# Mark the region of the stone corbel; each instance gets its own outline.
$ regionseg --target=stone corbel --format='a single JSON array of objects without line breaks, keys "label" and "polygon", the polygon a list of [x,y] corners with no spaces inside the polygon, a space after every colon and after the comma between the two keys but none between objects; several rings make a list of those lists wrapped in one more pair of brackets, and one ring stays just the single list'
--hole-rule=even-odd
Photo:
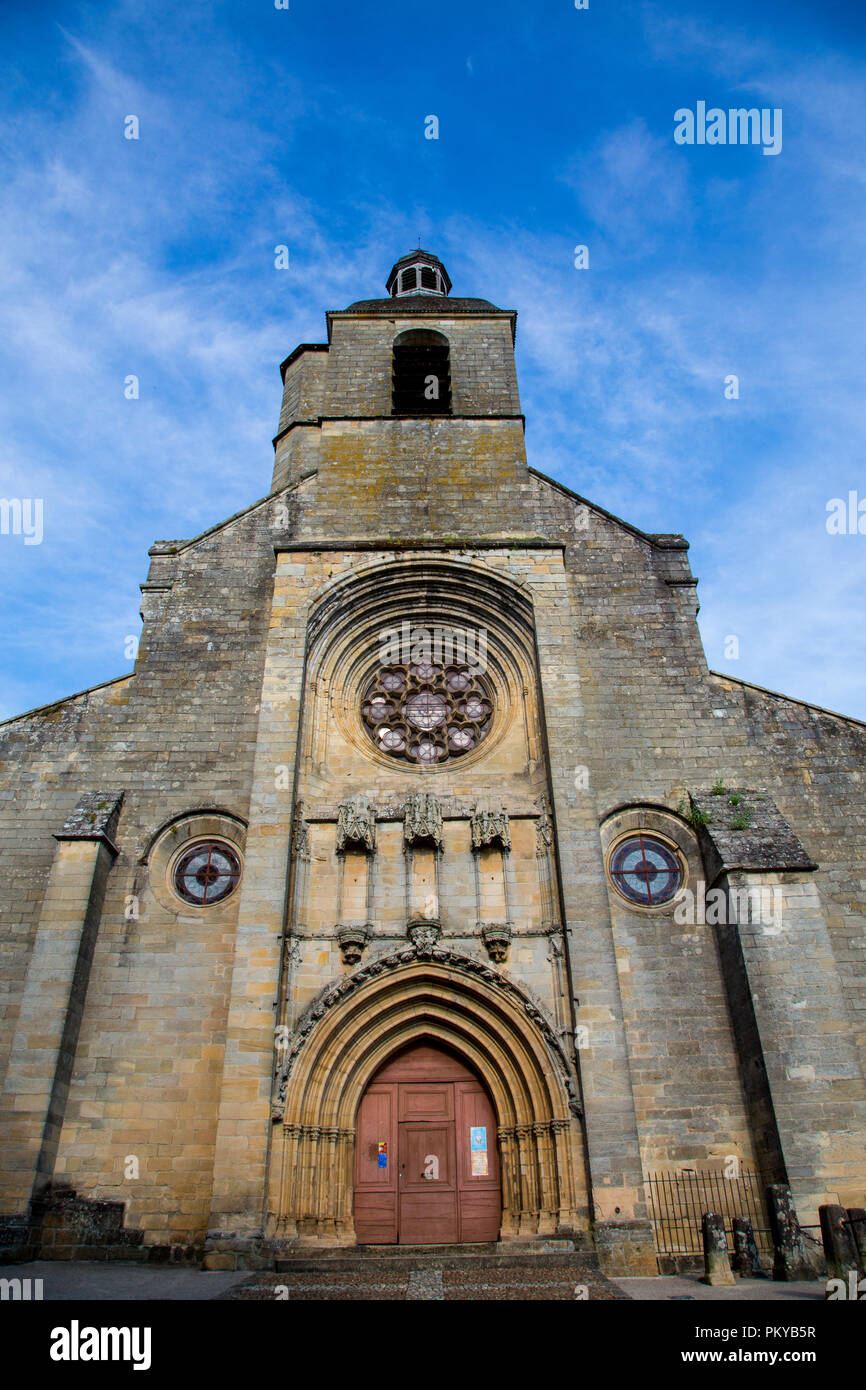
[{"label": "stone corbel", "polygon": [[336,930],[336,934],[343,964],[350,965],[355,965],[360,961],[364,951],[368,945],[372,934],[372,923],[339,926]]},{"label": "stone corbel", "polygon": [[509,950],[513,934],[511,924],[507,922],[480,924],[480,933],[486,949],[490,958],[494,963],[501,964],[507,960]]},{"label": "stone corbel", "polygon": [[417,917],[410,920],[408,926],[407,933],[418,956],[423,958],[429,956],[437,945],[441,936],[441,923],[437,920],[433,920],[422,917]]}]

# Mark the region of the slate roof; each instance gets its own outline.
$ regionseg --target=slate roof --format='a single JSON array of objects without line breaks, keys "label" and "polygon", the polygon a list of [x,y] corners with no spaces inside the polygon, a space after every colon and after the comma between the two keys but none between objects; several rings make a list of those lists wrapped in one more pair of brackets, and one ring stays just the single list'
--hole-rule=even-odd
[{"label": "slate roof", "polygon": [[343,310],[331,310],[327,315],[329,326],[332,318],[352,314],[369,314],[393,317],[419,315],[447,317],[451,316],[489,314],[507,314],[511,319],[512,340],[516,339],[516,325],[517,311],[505,310],[484,299],[419,294],[413,295],[356,301]]},{"label": "slate roof", "polygon": [[356,301],[341,311],[331,311],[332,314],[349,313],[386,313],[391,315],[416,312],[440,314],[481,313],[493,313],[514,312],[500,309],[489,301],[472,298],[460,298],[429,294],[420,294]]}]

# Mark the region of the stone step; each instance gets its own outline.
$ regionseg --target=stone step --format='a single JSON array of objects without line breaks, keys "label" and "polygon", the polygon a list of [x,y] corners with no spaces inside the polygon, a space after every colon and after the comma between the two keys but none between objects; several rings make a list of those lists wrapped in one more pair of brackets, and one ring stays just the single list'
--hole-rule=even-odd
[{"label": "stone step", "polygon": [[440,1245],[382,1245],[322,1247],[318,1245],[307,1245],[301,1242],[284,1257],[290,1260],[299,1259],[329,1260],[350,1258],[355,1259],[388,1260],[410,1257],[451,1257],[461,1259],[477,1257],[548,1254],[594,1254],[594,1247],[588,1239],[584,1245],[572,1239],[540,1238],[509,1242],[472,1243]]},{"label": "stone step", "polygon": [[413,1251],[405,1248],[400,1254],[378,1261],[350,1252],[335,1252],[327,1257],[312,1255],[307,1251],[276,1259],[274,1267],[277,1273],[353,1273],[360,1279],[373,1276],[376,1269],[386,1269],[401,1273],[433,1266],[453,1271],[512,1270],[583,1270],[588,1276],[600,1273],[597,1254],[589,1252],[516,1252],[504,1253],[495,1249],[483,1254],[453,1254],[453,1247],[418,1247]]}]

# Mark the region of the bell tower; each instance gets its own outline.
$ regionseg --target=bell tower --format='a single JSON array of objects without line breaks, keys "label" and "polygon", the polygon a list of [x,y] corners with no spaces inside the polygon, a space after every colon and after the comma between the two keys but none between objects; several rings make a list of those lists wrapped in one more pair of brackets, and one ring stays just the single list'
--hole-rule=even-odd
[{"label": "bell tower", "polygon": [[474,534],[508,534],[514,523],[514,502],[528,481],[514,351],[517,315],[484,299],[452,295],[452,281],[441,259],[420,247],[396,260],[386,278],[387,297],[360,300],[327,314],[327,343],[300,344],[282,365],[283,399],[275,450],[272,491],[302,486],[296,501],[310,521],[296,533],[307,538],[324,529],[331,539],[344,535],[452,535],[467,524]]}]

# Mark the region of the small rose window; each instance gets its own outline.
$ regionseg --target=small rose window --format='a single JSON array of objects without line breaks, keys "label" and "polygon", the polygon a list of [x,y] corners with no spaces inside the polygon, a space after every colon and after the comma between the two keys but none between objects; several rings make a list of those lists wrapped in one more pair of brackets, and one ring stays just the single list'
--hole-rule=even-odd
[{"label": "small rose window", "polygon": [[660,839],[640,832],[617,844],[610,858],[609,871],[611,879],[619,893],[631,902],[646,906],[658,906],[668,902],[675,896],[683,881],[681,862],[673,849]]},{"label": "small rose window", "polygon": [[181,855],[174,869],[173,882],[175,890],[184,901],[199,906],[208,906],[224,900],[233,892],[240,878],[241,868],[239,857],[233,848],[224,842],[200,842]]},{"label": "small rose window", "polygon": [[463,754],[477,746],[489,732],[493,711],[493,697],[487,682],[468,667],[442,666],[423,662],[413,665],[381,668],[366,686],[361,703],[362,717],[367,734],[382,752],[411,762],[432,765]]}]

